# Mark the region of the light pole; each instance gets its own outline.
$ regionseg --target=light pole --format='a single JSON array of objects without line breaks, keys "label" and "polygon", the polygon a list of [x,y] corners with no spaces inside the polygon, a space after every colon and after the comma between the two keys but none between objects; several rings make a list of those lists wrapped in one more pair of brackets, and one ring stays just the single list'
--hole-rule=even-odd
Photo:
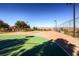
[{"label": "light pole", "polygon": [[76,28],[75,23],[75,2],[73,5],[73,36],[75,37]]},{"label": "light pole", "polygon": [[76,15],[75,10],[75,3],[73,3],[73,36],[75,37],[76,28],[75,21],[75,13]]},{"label": "light pole", "polygon": [[57,20],[54,20],[55,24],[55,29],[57,32]]}]

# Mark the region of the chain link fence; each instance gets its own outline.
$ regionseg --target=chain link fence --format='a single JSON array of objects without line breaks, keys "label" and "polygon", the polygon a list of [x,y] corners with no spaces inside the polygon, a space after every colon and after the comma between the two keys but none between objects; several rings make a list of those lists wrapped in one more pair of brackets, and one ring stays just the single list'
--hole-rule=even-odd
[{"label": "chain link fence", "polygon": [[[69,20],[59,25],[57,25],[57,27],[56,31],[60,32],[61,33],[62,33],[73,36],[74,32],[73,22],[73,18],[72,20]],[[78,37],[79,39],[79,18],[78,16],[75,20],[75,27],[76,25],[75,30],[75,37]]]}]

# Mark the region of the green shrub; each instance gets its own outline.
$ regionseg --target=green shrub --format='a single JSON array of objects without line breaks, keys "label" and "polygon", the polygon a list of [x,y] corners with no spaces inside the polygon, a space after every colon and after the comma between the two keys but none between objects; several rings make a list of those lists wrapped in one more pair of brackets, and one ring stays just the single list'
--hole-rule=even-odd
[{"label": "green shrub", "polygon": [[79,30],[77,31],[76,32],[76,37],[79,37]]},{"label": "green shrub", "polygon": [[66,29],[64,29],[64,34],[68,34],[68,30]]}]

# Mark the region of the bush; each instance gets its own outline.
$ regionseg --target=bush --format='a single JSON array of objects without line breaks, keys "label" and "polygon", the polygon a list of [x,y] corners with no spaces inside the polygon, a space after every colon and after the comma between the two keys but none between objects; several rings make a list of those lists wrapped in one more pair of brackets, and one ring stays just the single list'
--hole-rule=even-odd
[{"label": "bush", "polygon": [[66,29],[64,29],[64,34],[68,34],[68,30]]},{"label": "bush", "polygon": [[77,31],[76,32],[76,37],[79,37],[79,30]]}]

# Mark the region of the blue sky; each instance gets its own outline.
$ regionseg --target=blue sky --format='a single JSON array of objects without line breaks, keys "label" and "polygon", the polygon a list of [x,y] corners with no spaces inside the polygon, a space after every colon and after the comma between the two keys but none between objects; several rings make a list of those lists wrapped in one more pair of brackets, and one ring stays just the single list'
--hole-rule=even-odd
[{"label": "blue sky", "polygon": [[[0,19],[12,26],[13,26],[16,21],[18,20],[22,20],[26,22],[28,21],[28,25],[29,24],[32,26],[36,26],[41,27],[39,26],[44,27],[51,27],[55,26],[55,24],[54,20],[57,20],[58,25],[59,24],[64,22],[65,21],[69,20],[73,18],[73,5],[71,4],[72,5],[62,4],[0,4]],[[78,8],[79,4],[76,4],[76,17],[78,17],[79,15],[79,10],[78,12],[79,8],[79,6]]]}]

